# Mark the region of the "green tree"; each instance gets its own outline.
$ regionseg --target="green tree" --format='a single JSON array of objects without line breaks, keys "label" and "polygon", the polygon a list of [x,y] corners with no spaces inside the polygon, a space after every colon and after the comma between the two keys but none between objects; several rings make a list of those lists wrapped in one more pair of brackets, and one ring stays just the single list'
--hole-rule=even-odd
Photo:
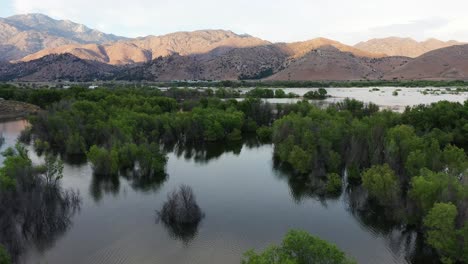
[{"label": "green tree", "polygon": [[328,173],[327,176],[326,191],[331,194],[336,194],[341,192],[342,186],[342,182],[341,178],[338,174],[334,173]]},{"label": "green tree", "polygon": [[362,176],[362,183],[369,193],[370,196],[375,198],[383,205],[388,205],[394,202],[398,196],[399,192],[399,185],[398,180],[394,172],[387,163],[383,165],[375,165],[365,171]]},{"label": "green tree", "polygon": [[309,155],[300,147],[296,145],[292,148],[291,154],[290,152],[288,161],[293,167],[297,171],[304,174],[308,172],[311,168],[311,164],[310,155]]},{"label": "green tree", "polygon": [[117,174],[118,170],[118,153],[115,149],[110,151],[104,148],[101,148],[95,145],[93,145],[87,153],[87,157],[93,166],[94,172],[100,175],[113,175]]},{"label": "green tree", "polygon": [[457,207],[451,203],[436,203],[425,218],[424,221],[424,226],[429,229],[426,234],[428,244],[437,250],[441,256],[450,260],[455,260],[458,253],[457,236],[457,232],[455,226],[455,221],[457,214]]},{"label": "green tree", "polygon": [[273,131],[272,128],[264,126],[260,127],[256,130],[257,137],[261,140],[259,141],[265,141],[263,142],[269,141],[271,140]]},{"label": "green tree", "polygon": [[79,155],[87,153],[86,152],[86,144],[84,138],[77,133],[74,133],[68,137],[65,143],[65,150],[67,154],[75,155]]},{"label": "green tree", "polygon": [[311,263],[318,264],[349,264],[356,263],[350,259],[336,246],[309,234],[304,231],[293,230],[288,232],[281,245],[279,246],[273,246],[261,253],[256,253],[253,251],[248,251],[242,260],[242,264],[307,264]]},{"label": "green tree", "polygon": [[24,145],[17,143],[14,148],[9,148],[2,153],[5,158],[3,165],[0,169],[0,189],[7,189],[14,188],[16,184],[16,178],[20,176],[26,175],[27,176],[31,174],[32,168],[32,163],[28,156],[28,153]]},{"label": "green tree", "polygon": [[413,177],[411,181],[409,195],[416,203],[418,207],[422,212],[422,214],[426,214],[433,206],[437,202],[448,202],[453,201],[455,202],[461,199],[464,191],[463,187],[456,178],[443,172],[439,173],[433,172],[427,169],[422,169],[419,176]]}]

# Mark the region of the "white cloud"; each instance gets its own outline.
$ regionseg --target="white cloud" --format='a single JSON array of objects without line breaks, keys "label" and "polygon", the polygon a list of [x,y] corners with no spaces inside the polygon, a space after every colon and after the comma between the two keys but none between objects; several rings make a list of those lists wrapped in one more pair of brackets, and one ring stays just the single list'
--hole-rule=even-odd
[{"label": "white cloud", "polygon": [[[132,37],[153,34],[157,35],[182,30],[211,29],[229,29],[239,33],[247,33],[273,41],[286,41],[303,40],[320,36],[332,38],[350,43],[374,37],[380,37],[386,34],[405,34],[417,38],[425,37],[426,34],[434,33],[436,38],[468,40],[468,35],[464,33],[467,23],[464,12],[468,6],[466,0],[448,0],[440,1],[418,0],[395,0],[391,1],[381,0],[272,0],[197,0],[82,0],[8,0],[13,2],[14,12],[19,13],[41,12],[62,19],[68,19],[109,32]],[[440,22],[434,26],[428,22]],[[441,20],[444,24],[440,25]]]}]

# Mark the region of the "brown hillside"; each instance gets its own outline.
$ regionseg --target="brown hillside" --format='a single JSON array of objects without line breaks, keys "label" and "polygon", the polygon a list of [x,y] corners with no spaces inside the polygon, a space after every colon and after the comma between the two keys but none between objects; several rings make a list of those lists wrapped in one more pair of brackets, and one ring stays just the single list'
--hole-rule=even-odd
[{"label": "brown hillside", "polygon": [[468,79],[468,45],[459,45],[445,48],[432,51],[423,55],[400,67],[384,75],[386,79],[404,79],[408,80],[427,79]]}]

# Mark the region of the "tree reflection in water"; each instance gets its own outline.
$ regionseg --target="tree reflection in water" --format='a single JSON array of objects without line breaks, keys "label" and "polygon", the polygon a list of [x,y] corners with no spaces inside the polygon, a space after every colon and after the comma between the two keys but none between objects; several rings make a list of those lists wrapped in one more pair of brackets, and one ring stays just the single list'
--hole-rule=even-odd
[{"label": "tree reflection in water", "polygon": [[273,159],[273,167],[278,178],[285,180],[288,184],[290,191],[292,197],[296,203],[300,203],[302,200],[310,198],[315,199],[319,201],[325,206],[327,205],[327,201],[332,200],[336,200],[341,196],[341,192],[333,193],[327,192],[325,179],[326,180],[323,176],[313,175],[304,175],[296,173],[294,171],[290,166],[290,165],[279,162],[274,156]]},{"label": "tree reflection in water", "polygon": [[149,175],[142,174],[140,171],[134,170],[126,170],[124,171],[120,171],[118,175],[105,175],[93,174],[90,189],[90,193],[94,200],[97,202],[101,200],[104,194],[117,195],[120,191],[121,182],[121,178],[126,179],[129,183],[133,190],[143,192],[154,192],[159,190],[166,181],[168,179],[168,175],[165,173],[157,173]]},{"label": "tree reflection in water", "polygon": [[51,247],[58,238],[67,231],[72,223],[71,219],[74,215],[80,209],[81,201],[79,193],[71,190],[63,190],[59,183],[49,182],[38,176],[31,177],[31,174],[23,174],[19,173],[16,178],[16,184],[15,188],[0,191],[0,244],[4,245],[13,258],[13,262],[17,261],[20,255],[25,249],[27,245],[32,244],[40,251],[42,252]]},{"label": "tree reflection in water", "polygon": [[197,163],[202,164],[206,164],[212,161],[217,159],[223,155],[227,153],[232,153],[237,156],[240,155],[241,151],[243,147],[252,148],[258,147],[264,144],[260,142],[257,138],[255,134],[243,135],[243,139],[239,141],[214,142],[208,142],[199,144],[193,143],[181,143],[169,145],[165,145],[165,150],[168,152],[172,152],[178,157],[183,157],[187,160],[193,159]]}]

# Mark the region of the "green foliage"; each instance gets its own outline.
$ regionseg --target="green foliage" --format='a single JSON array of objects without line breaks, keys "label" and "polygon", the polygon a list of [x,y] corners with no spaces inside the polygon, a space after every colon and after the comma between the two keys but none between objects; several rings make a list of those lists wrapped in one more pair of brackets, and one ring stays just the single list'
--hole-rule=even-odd
[{"label": "green foliage", "polygon": [[409,193],[410,197],[415,201],[419,209],[425,214],[432,208],[435,203],[440,202],[448,202],[452,201],[455,202],[463,198],[463,193],[465,189],[455,177],[443,172],[439,173],[433,172],[427,169],[423,169],[420,173],[421,176],[413,177],[411,181],[411,187]]},{"label": "green foliage", "polygon": [[50,147],[49,143],[40,139],[35,139],[34,141],[34,145],[33,145],[36,152],[40,153],[40,154],[44,152],[44,151],[48,151],[50,148]]},{"label": "green foliage", "polygon": [[288,162],[300,173],[304,174],[308,172],[310,170],[311,166],[311,162],[310,155],[306,152],[300,147],[296,145],[294,145],[289,155],[289,157]]},{"label": "green foliage", "polygon": [[32,163],[28,156],[28,153],[24,145],[18,143],[14,148],[9,148],[1,154],[5,157],[3,165],[0,169],[0,189],[4,190],[14,188],[16,185],[16,178],[20,175],[29,175],[32,170]]},{"label": "green foliage", "polygon": [[70,155],[80,155],[85,153],[87,148],[86,145],[84,138],[77,133],[74,133],[68,137],[65,142],[65,152]]},{"label": "green foliage", "polygon": [[280,89],[276,89],[275,91],[274,89],[274,94],[275,98],[286,98],[287,96],[284,90]]},{"label": "green foliage", "polygon": [[424,224],[429,230],[427,233],[427,242],[434,248],[444,257],[455,260],[457,259],[458,251],[457,232],[455,226],[455,219],[457,215],[457,207],[451,203],[436,203],[424,220]]},{"label": "green foliage", "polygon": [[242,133],[239,129],[235,128],[236,129],[232,129],[234,130],[228,134],[226,138],[228,139],[226,140],[233,141],[240,141],[242,138]]},{"label": "green foliage", "polygon": [[264,126],[261,127],[256,130],[257,137],[261,140],[261,141],[266,142],[271,140],[273,131],[272,128]]},{"label": "green foliage", "polygon": [[392,168],[401,174],[404,170],[404,164],[407,164],[408,157],[411,152],[420,149],[422,149],[423,145],[422,139],[418,137],[412,127],[405,125],[398,125],[388,130],[386,137],[385,150],[386,148],[386,159],[388,163],[392,166]]},{"label": "green foliage", "polygon": [[326,190],[328,193],[335,194],[340,193],[342,188],[342,183],[341,178],[338,174],[334,173],[328,173],[327,176]]},{"label": "green foliage", "polygon": [[45,179],[47,184],[50,185],[50,184],[57,185],[58,181],[62,179],[63,177],[63,173],[64,165],[62,160],[54,155],[48,154],[45,159],[45,166],[46,170],[44,174]]},{"label": "green foliage", "polygon": [[1,245],[0,246],[0,264],[11,264],[11,259],[8,253],[5,248]]},{"label": "green foliage", "polygon": [[327,90],[323,88],[320,88],[316,91],[310,91],[306,93],[305,93],[303,97],[307,99],[311,99],[322,100],[327,98],[327,94],[328,94]]},{"label": "green foliage", "polygon": [[369,195],[375,198],[383,205],[387,205],[393,203],[398,196],[399,192],[399,185],[398,180],[394,172],[387,163],[383,165],[375,165],[365,171],[362,176],[362,183],[369,193]]},{"label": "green foliage", "polygon": [[117,174],[118,170],[118,153],[114,150],[108,151],[110,150],[93,145],[87,153],[87,157],[93,166],[94,172],[99,175],[113,175]]},{"label": "green foliage", "polygon": [[356,164],[351,164],[347,171],[348,175],[348,181],[351,182],[357,182],[361,181],[361,172],[359,168]]},{"label": "green foliage", "polygon": [[158,145],[154,143],[150,144],[143,144],[138,146],[136,154],[136,160],[138,163],[140,168],[141,174],[145,176],[150,177],[156,176],[164,174],[165,166],[167,161],[166,157],[162,154]]},{"label": "green foliage", "polygon": [[274,90],[270,89],[254,88],[246,93],[247,98],[248,97],[257,98],[275,98],[275,94]]},{"label": "green foliage", "polygon": [[348,264],[355,263],[354,261],[346,257],[345,253],[334,245],[311,235],[304,231],[299,231],[293,230],[288,232],[281,245],[279,246],[272,246],[263,252],[258,254],[253,251],[248,251],[244,256],[242,263],[247,264],[306,264],[310,263],[319,264]]}]

